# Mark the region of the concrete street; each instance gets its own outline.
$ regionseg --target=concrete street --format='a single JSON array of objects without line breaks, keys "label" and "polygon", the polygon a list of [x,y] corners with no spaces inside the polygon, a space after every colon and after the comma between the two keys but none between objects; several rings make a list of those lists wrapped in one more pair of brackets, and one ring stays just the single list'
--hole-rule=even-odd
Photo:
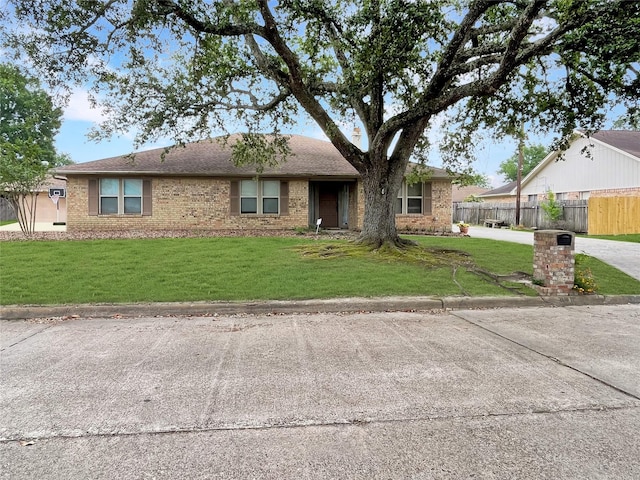
[{"label": "concrete street", "polygon": [[640,479],[640,307],[636,304],[408,312],[259,315],[242,314],[200,317],[89,318],[0,321],[0,479],[261,478],[270,479],[328,478],[503,479]]}]

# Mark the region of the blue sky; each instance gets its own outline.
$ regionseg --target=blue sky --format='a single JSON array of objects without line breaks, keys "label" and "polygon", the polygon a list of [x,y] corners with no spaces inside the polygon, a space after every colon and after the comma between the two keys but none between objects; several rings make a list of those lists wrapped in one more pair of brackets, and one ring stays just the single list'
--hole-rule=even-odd
[{"label": "blue sky", "polygon": [[[59,134],[56,138],[57,152],[69,154],[74,162],[79,163],[115,156],[124,155],[133,152],[133,133],[96,142],[86,138],[89,131],[99,123],[102,118],[100,110],[92,107],[84,90],[76,89],[71,96],[64,112],[63,123]],[[498,142],[488,137],[476,151],[476,158],[473,164],[476,171],[488,177],[492,187],[498,187],[506,183],[502,177],[496,173],[501,162],[514,155],[517,150],[517,141],[506,139]],[[310,120],[302,123],[296,130],[287,132],[326,140],[326,137],[319,127]],[[527,139],[528,144],[540,144],[547,147],[553,142],[554,134],[543,136],[531,136]],[[172,139],[166,138],[144,146],[138,150],[147,150],[172,145]],[[621,113],[622,109],[616,109],[610,112],[609,124],[606,128],[611,128],[611,124]],[[436,167],[442,166],[438,153],[434,152],[429,164]],[[342,129],[346,135],[350,137],[353,126],[345,124]],[[239,132],[243,131],[242,125],[239,124],[229,130]],[[221,135],[225,132],[211,132],[211,136]],[[431,133],[437,137],[438,131]]]},{"label": "blue sky", "polygon": [[[85,91],[79,88],[73,92],[64,111],[63,125],[56,139],[56,147],[59,152],[68,154],[74,162],[80,163],[109,157],[130,154],[133,150],[134,136],[135,132],[95,142],[88,139],[86,134],[102,120],[101,110],[93,108]],[[488,135],[476,152],[476,157],[473,165],[476,171],[488,177],[492,187],[498,187],[506,182],[496,173],[501,162],[514,155],[517,147],[516,140],[495,141]],[[307,121],[299,125],[296,130],[286,132],[322,139],[327,139],[317,125]],[[555,135],[551,134],[544,137],[528,137],[528,144],[541,144],[546,147],[550,145]],[[144,150],[168,146],[173,143],[171,139],[165,138],[137,149]],[[438,167],[442,166],[438,153],[434,152],[428,164]],[[353,125],[344,124],[342,127],[345,134],[350,136]],[[233,132],[243,131],[243,126],[239,124],[229,130]],[[434,137],[439,137],[437,129],[430,134]],[[212,131],[211,137],[225,133]],[[118,59],[117,54],[108,60]],[[0,49],[0,60],[4,54]]]},{"label": "blue sky", "polygon": [[[92,108],[85,92],[79,89],[74,91],[64,112],[63,122],[60,132],[56,138],[56,145],[59,152],[69,154],[74,162],[79,163],[115,156],[124,155],[133,152],[133,134],[121,136],[95,142],[86,138],[89,131],[100,122],[102,115],[99,109]],[[479,172],[488,176],[493,186],[497,187],[505,183],[496,172],[500,163],[514,154],[516,150],[516,142],[505,141],[498,144],[487,141],[477,153],[475,167]],[[326,139],[322,131],[312,122],[301,123],[300,128],[290,132],[315,138]],[[171,139],[161,139],[154,143],[146,145],[138,150],[145,150],[172,145]],[[438,156],[434,155],[433,161],[428,162],[434,166],[442,166]],[[550,144],[550,139],[537,139],[532,141],[546,145]],[[242,131],[242,125],[237,125],[235,131]],[[213,137],[224,132],[212,132]],[[345,126],[345,133],[350,134],[346,129],[350,127]]]}]

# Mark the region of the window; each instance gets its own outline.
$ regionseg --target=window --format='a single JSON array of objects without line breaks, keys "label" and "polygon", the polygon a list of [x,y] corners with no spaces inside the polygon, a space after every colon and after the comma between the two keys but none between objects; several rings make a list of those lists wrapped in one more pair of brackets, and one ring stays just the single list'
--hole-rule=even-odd
[{"label": "window", "polygon": [[582,200],[588,200],[590,196],[590,191],[582,191],[580,192],[579,193],[579,199]]},{"label": "window", "polygon": [[280,181],[262,181],[262,213],[267,214],[279,214],[279,193]]},{"label": "window", "polygon": [[250,213],[254,214],[258,212],[257,208],[258,196],[257,182],[253,181],[243,180],[241,183],[241,198],[240,202],[241,208],[241,213],[245,214]]},{"label": "window", "polygon": [[417,183],[412,185],[407,185],[407,214],[418,214],[422,213],[422,183]]},{"label": "window", "polygon": [[567,200],[568,196],[566,192],[556,193],[556,200],[560,201],[563,200]]},{"label": "window", "polygon": [[120,214],[142,214],[143,182],[139,179],[124,179],[102,178],[99,183],[99,214],[103,215]]},{"label": "window", "polygon": [[412,185],[408,185],[404,182],[403,182],[396,200],[395,210],[396,214],[429,214],[431,210],[431,183],[416,183]]},{"label": "window", "polygon": [[529,194],[528,197],[528,202],[532,203],[536,203],[537,201],[537,194]]},{"label": "window", "polygon": [[242,180],[240,183],[240,214],[280,214],[280,181],[274,180],[264,180],[260,181],[252,180]]}]

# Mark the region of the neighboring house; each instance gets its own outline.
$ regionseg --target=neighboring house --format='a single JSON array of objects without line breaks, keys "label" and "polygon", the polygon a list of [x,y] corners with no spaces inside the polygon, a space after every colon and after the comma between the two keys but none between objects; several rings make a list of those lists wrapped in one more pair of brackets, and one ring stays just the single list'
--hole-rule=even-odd
[{"label": "neighboring house", "polygon": [[[640,209],[640,131],[600,131],[588,138],[584,132],[576,131],[566,152],[553,152],[543,159],[521,182],[521,207],[525,226],[546,228],[550,226],[539,208],[540,204],[547,199],[548,192],[553,192],[563,206],[563,222],[566,228],[594,235],[640,233],[640,224],[637,220]],[[499,211],[513,222],[516,199],[516,181],[481,195],[484,200],[493,204],[511,204],[502,207],[498,205],[492,217],[496,217]]]},{"label": "neighboring house", "polygon": [[[600,131],[588,138],[584,132],[576,131],[569,148],[564,152],[553,152],[543,159],[521,182],[521,200],[532,202],[544,200],[548,191],[555,193],[557,200],[572,200],[587,199],[592,196],[601,197],[640,196],[640,131]],[[515,202],[516,182],[480,195],[488,201],[508,201]]]},{"label": "neighboring house", "polygon": [[494,189],[480,194],[479,193],[478,197],[488,202],[515,202],[515,195],[516,181],[514,181]]},{"label": "neighboring house", "polygon": [[10,221],[14,221],[17,217],[13,208],[9,200],[0,194],[0,222]]},{"label": "neighboring house", "polygon": [[[62,223],[66,222],[67,211],[66,192],[66,180],[53,176],[48,176],[44,184],[38,190],[36,216],[36,223],[53,223],[58,222]],[[53,197],[49,194],[55,194]]]},{"label": "neighboring house", "polygon": [[[247,166],[236,167],[232,162],[230,145],[240,137],[232,135],[227,145],[215,140],[206,140],[171,149],[162,160],[163,148],[138,153],[133,157],[116,157],[62,167],[56,171],[67,178],[67,231],[100,230],[200,230],[287,229],[316,225],[317,219],[322,218],[322,228],[361,229],[364,209],[363,192],[359,174],[329,142],[293,135],[289,140],[291,154],[285,162],[274,168],[266,167],[257,179],[255,169]],[[397,203],[397,225],[401,229],[436,231],[451,231],[451,178],[444,170],[434,169],[429,182],[413,185],[403,184]]]},{"label": "neighboring house", "polygon": [[[52,223],[57,222],[64,223],[66,220],[66,199],[64,194],[66,190],[66,183],[64,179],[56,178],[52,175],[48,175],[43,184],[33,193],[36,197],[36,223]],[[0,220],[13,220],[18,218],[7,200],[3,199],[1,205],[2,209],[2,216]],[[54,203],[49,194],[54,192],[60,194]]]},{"label": "neighboring house", "polygon": [[464,202],[466,198],[473,197],[479,197],[480,195],[489,191],[489,189],[473,185],[467,186],[453,185],[452,190],[452,202]]}]

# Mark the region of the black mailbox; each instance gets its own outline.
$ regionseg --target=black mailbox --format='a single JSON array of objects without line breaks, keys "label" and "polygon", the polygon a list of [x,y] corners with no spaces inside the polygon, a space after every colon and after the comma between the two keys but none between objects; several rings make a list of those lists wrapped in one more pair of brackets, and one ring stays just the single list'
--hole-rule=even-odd
[{"label": "black mailbox", "polygon": [[572,243],[572,235],[570,234],[558,234],[557,237],[557,245],[560,246],[570,246]]}]

